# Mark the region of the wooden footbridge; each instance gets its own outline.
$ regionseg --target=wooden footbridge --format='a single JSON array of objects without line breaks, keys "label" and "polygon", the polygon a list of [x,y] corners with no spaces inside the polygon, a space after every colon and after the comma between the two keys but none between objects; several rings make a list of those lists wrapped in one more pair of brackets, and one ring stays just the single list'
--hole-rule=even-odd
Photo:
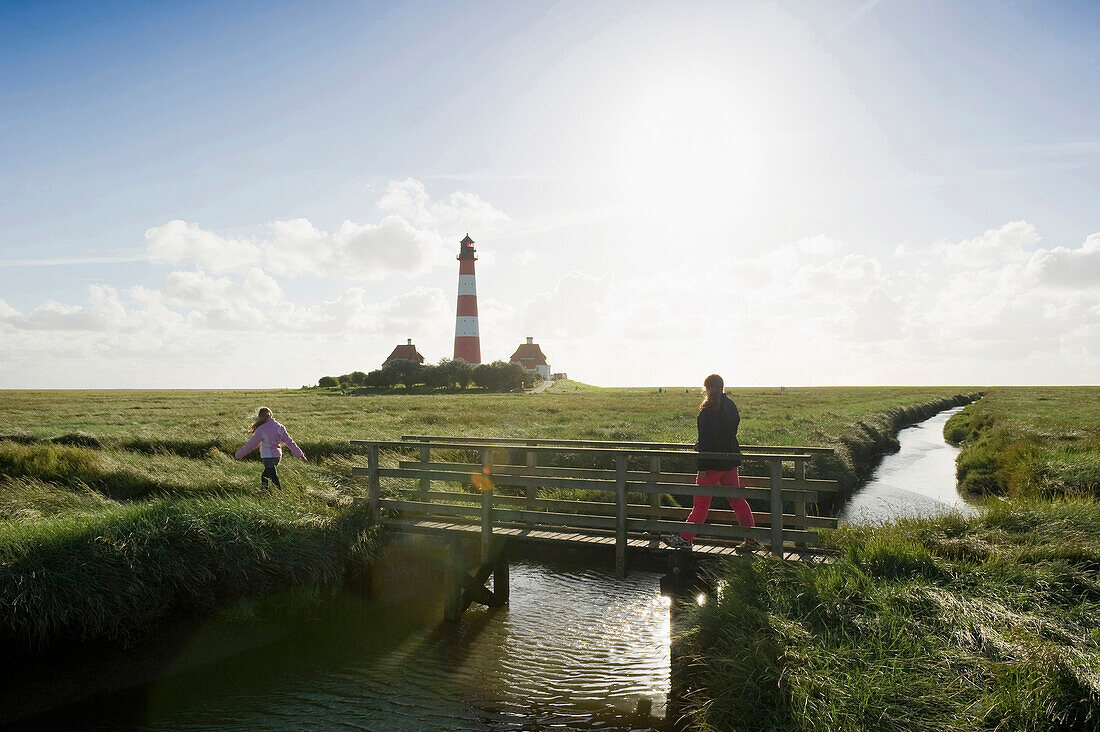
[{"label": "wooden footbridge", "polygon": [[[629,564],[659,556],[667,560],[684,557],[685,551],[666,548],[660,537],[689,529],[696,534],[692,557],[731,555],[737,542],[751,536],[776,557],[811,562],[822,558],[817,529],[836,527],[836,518],[814,515],[821,496],[837,490],[837,482],[807,478],[806,466],[816,457],[833,451],[822,448],[741,446],[742,472],[740,487],[696,486],[695,459],[700,456],[689,444],[611,441],[405,436],[396,441],[352,440],[352,444],[366,449],[367,466],[354,468],[355,475],[367,478],[371,516],[394,532],[436,536],[449,542],[456,581],[444,614],[455,619],[473,602],[500,606],[508,601],[508,556],[517,548],[534,544],[550,547],[583,547],[613,553],[617,574],[624,577]],[[718,498],[754,498],[768,506],[767,512],[754,512],[756,527],[738,526],[733,510],[711,510],[704,525],[684,524],[689,509],[665,504],[666,494],[685,496],[702,491]],[[701,453],[705,457],[731,457],[726,453]],[[484,586],[492,575],[493,590]]]}]

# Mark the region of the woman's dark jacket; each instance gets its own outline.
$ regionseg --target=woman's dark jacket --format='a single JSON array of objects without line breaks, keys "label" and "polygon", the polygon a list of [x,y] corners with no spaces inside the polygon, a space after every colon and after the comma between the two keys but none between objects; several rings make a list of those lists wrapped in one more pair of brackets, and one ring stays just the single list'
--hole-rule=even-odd
[{"label": "woman's dark jacket", "polygon": [[[697,419],[698,433],[697,448],[699,452],[740,452],[740,446],[737,439],[737,431],[739,423],[739,415],[736,404],[724,394],[716,409],[707,408],[701,409]],[[739,459],[697,458],[697,470],[729,470],[742,464]]]}]

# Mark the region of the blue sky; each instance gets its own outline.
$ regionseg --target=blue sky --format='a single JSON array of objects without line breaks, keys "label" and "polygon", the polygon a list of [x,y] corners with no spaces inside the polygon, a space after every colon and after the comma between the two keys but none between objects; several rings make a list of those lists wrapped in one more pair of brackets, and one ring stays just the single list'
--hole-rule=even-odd
[{"label": "blue sky", "polygon": [[0,4],[0,387],[198,387],[297,386],[327,374],[374,368],[407,337],[433,362],[452,353],[457,241],[468,231],[479,247],[478,284],[484,358],[506,358],[527,335],[541,343],[556,370],[602,385],[691,384],[717,370],[732,384],[1091,383],[1100,371],[1100,11],[1095,3],[872,1],[868,2]]}]

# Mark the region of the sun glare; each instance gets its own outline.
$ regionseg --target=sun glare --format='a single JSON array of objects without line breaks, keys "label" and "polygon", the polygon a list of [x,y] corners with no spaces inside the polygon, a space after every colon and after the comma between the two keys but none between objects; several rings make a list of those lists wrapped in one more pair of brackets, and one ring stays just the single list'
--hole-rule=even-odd
[{"label": "sun glare", "polygon": [[629,205],[652,214],[663,211],[674,217],[708,215],[725,212],[736,213],[739,207],[752,205],[753,191],[757,189],[763,172],[761,163],[763,136],[757,124],[752,100],[729,81],[703,76],[671,78],[649,86],[641,96],[624,128],[624,189]]}]

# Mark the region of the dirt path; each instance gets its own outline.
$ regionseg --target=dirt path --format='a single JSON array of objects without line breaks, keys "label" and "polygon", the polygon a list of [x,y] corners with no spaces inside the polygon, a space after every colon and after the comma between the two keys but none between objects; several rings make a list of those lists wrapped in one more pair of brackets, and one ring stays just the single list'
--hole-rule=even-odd
[{"label": "dirt path", "polygon": [[548,389],[553,386],[556,382],[548,379],[543,381],[537,386],[525,392],[527,394],[533,394],[540,393]]}]

